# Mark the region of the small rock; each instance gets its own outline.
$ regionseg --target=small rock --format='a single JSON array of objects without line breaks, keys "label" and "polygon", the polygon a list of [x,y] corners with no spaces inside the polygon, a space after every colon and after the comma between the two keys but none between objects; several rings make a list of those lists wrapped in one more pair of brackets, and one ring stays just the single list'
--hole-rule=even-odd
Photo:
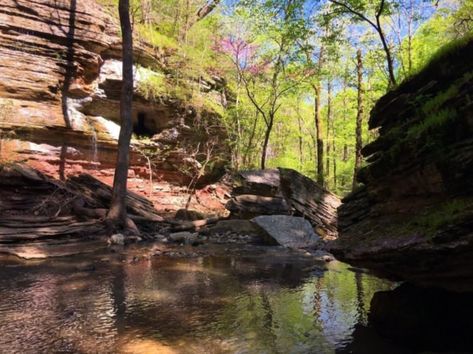
[{"label": "small rock", "polygon": [[129,243],[138,243],[143,241],[143,239],[139,236],[135,235],[131,235],[126,238],[126,242]]},{"label": "small rock", "polygon": [[125,236],[122,234],[115,234],[111,236],[108,241],[110,245],[124,245],[125,243]]},{"label": "small rock", "polygon": [[188,243],[196,239],[197,238],[197,234],[196,233],[184,232],[176,232],[178,233],[173,233],[169,235],[169,239],[172,241],[177,243],[182,242]]}]

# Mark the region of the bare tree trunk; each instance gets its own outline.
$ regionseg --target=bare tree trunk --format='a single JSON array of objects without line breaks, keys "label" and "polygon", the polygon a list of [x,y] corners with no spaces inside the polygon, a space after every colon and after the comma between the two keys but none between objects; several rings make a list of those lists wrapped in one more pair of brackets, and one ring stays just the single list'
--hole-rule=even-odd
[{"label": "bare tree trunk", "polygon": [[269,140],[273,125],[274,119],[275,118],[271,115],[270,115],[268,124],[266,129],[263,146],[261,158],[261,169],[265,169],[266,167],[267,151],[269,143]]},{"label": "bare tree trunk", "polygon": [[[337,178],[337,163],[336,158],[333,158],[333,184],[334,182],[333,190],[336,190],[338,181]],[[335,145],[334,147],[334,154],[335,152]]]},{"label": "bare tree trunk", "polygon": [[317,169],[316,173],[317,177],[317,181],[320,185],[324,186],[325,182],[324,177],[324,145],[322,137],[321,116],[321,101],[320,103],[321,88],[319,83],[313,86],[315,95],[314,108],[314,115],[316,135],[317,155]]},{"label": "bare tree trunk", "polygon": [[302,124],[301,117],[298,113],[298,132],[299,152],[299,170],[302,170],[303,166],[303,139]]},{"label": "bare tree trunk", "polygon": [[412,30],[412,24],[414,17],[414,12],[413,14],[414,9],[414,5],[413,0],[410,0],[409,8],[408,25],[408,35],[407,33],[408,41],[408,75],[411,75],[412,71],[412,41],[413,37]]},{"label": "bare tree trunk", "polygon": [[326,168],[327,178],[329,178],[330,174],[330,162],[332,146],[330,132],[332,125],[331,98],[332,100],[331,93],[332,89],[330,79],[327,83],[327,115],[326,138]]},{"label": "bare tree trunk", "polygon": [[114,178],[111,206],[106,219],[112,221],[117,227],[125,227],[127,224],[126,200],[127,190],[127,182],[129,163],[129,150],[132,132],[132,108],[133,86],[133,47],[132,30],[129,12],[129,0],[119,0],[119,12],[122,35],[123,76],[121,93],[120,112],[121,126],[118,143],[118,150],[116,166]]},{"label": "bare tree trunk", "polygon": [[392,56],[391,51],[388,45],[383,31],[380,24],[380,20],[377,16],[378,31],[382,44],[383,48],[385,52],[387,61],[389,78],[389,86],[392,87],[396,85],[397,84],[394,72],[394,64]]},{"label": "bare tree trunk", "polygon": [[245,153],[243,157],[243,165],[247,167],[251,159],[250,157],[250,153],[253,147],[253,142],[256,134],[256,130],[259,114],[259,113],[256,109],[252,128],[248,142],[248,144],[245,150]]},{"label": "bare tree trunk", "polygon": [[[343,93],[344,93],[343,98],[343,102],[344,106],[343,109],[343,121],[345,125],[345,123],[347,119],[346,114],[346,109],[347,105],[346,98],[345,92],[346,94],[346,89],[347,85],[346,78],[344,80],[344,84]],[[342,161],[345,162],[348,160],[348,148],[347,139],[342,139],[344,140],[343,151]]]},{"label": "bare tree trunk", "polygon": [[146,25],[149,25],[151,22],[151,16],[150,18],[151,12],[151,0],[140,0],[141,7],[142,23]]},{"label": "bare tree trunk", "polygon": [[362,141],[362,132],[363,110],[364,112],[363,103],[363,69],[362,54],[360,48],[357,52],[357,67],[358,89],[358,104],[356,122],[356,136],[355,159],[355,163],[352,189],[354,190],[357,185],[357,175],[362,163],[362,156],[361,151],[363,142]]}]

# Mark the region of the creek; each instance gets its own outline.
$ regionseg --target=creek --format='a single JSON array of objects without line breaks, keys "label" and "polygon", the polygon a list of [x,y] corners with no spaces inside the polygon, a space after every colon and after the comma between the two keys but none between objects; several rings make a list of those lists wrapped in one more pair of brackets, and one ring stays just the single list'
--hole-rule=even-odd
[{"label": "creek", "polygon": [[24,262],[6,257],[0,259],[0,353],[274,353],[410,353],[411,351],[379,336],[368,325],[368,315],[373,295],[380,290],[390,293],[398,284],[380,279],[336,261],[327,264],[317,263],[305,256],[276,247],[255,247],[253,251],[231,252],[222,246],[209,255],[190,258],[142,257],[150,247],[137,246],[131,249],[31,262]]}]

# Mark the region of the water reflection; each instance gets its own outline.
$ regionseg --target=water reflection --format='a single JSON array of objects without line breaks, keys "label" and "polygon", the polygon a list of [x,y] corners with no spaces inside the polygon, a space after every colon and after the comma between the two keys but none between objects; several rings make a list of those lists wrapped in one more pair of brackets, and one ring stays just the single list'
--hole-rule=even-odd
[{"label": "water reflection", "polygon": [[127,255],[99,255],[61,260],[52,260],[36,264],[22,264],[4,260],[0,272],[0,352],[42,353],[61,352],[84,353],[334,353],[353,344],[357,326],[367,326],[367,310],[376,291],[393,289],[393,284],[365,274],[351,271],[343,264],[333,262],[325,272],[306,259],[289,255],[278,257],[272,252],[235,257],[209,257],[176,260],[159,258],[145,259],[136,263],[130,262]]}]

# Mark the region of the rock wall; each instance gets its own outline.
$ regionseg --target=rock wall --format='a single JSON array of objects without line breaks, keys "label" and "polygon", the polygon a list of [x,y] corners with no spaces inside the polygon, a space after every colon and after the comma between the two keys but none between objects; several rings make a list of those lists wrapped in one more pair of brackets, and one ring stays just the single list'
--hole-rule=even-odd
[{"label": "rock wall", "polygon": [[[55,177],[65,178],[72,173],[89,172],[109,184],[112,180],[119,126],[119,95],[121,84],[121,47],[118,22],[93,0],[0,0],[0,161],[26,161],[35,168]],[[211,182],[220,176],[227,161],[228,149],[224,142],[226,135],[217,113],[203,110],[199,111],[187,103],[172,96],[164,96],[157,100],[149,100],[141,94],[137,87],[135,91],[133,118],[136,132],[150,137],[146,142],[134,140],[131,164],[131,186],[145,191],[153,187],[144,185],[149,181],[148,157],[153,156],[153,179],[164,183],[161,189],[170,189],[169,185],[186,185],[202,166],[210,148],[214,159],[204,170],[203,183]],[[146,75],[169,75],[166,64],[168,54],[135,39],[135,78],[138,83]],[[217,78],[215,82],[202,88],[206,96],[218,105],[224,83]]]},{"label": "rock wall", "polygon": [[471,65],[473,58],[473,41],[458,44],[437,57],[422,71],[380,99],[373,109],[369,123],[371,129],[379,129],[379,138],[362,150],[369,164],[361,170],[358,179],[363,185],[359,190],[346,198],[339,210],[340,237],[333,250],[341,259],[354,264],[368,267],[390,277],[424,283],[457,287],[472,286],[473,272],[473,147],[473,73]]}]

